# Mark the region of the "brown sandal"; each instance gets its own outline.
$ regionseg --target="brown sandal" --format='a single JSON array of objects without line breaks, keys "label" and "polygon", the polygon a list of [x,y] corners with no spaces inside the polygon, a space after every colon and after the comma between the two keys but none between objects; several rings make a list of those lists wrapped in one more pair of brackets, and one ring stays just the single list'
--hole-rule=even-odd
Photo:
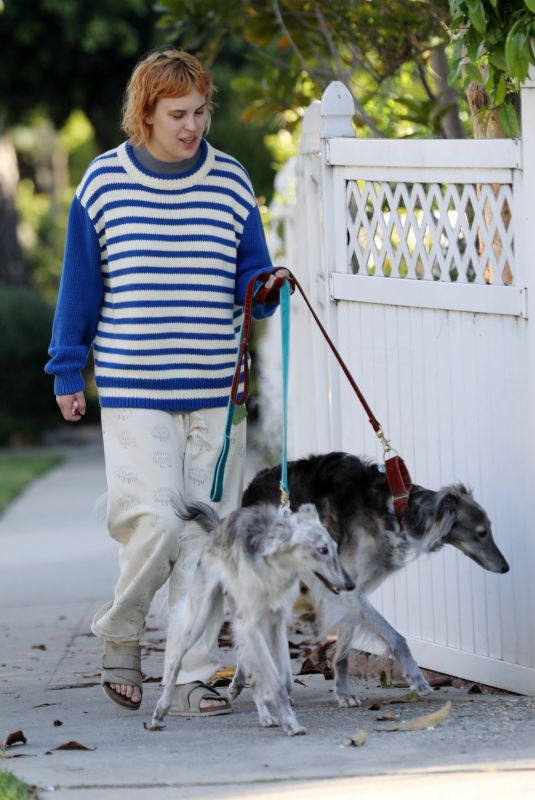
[{"label": "brown sandal", "polygon": [[111,701],[126,709],[135,710],[139,709],[141,701],[134,703],[127,697],[118,693],[109,684],[117,684],[131,686],[136,686],[142,691],[141,656],[139,643],[135,645],[126,645],[104,640],[103,665],[101,680],[103,691]]},{"label": "brown sandal", "polygon": [[[213,716],[231,713],[232,709],[231,704],[213,688],[206,684],[200,681],[192,682],[175,686],[173,691],[171,705],[168,712],[169,715],[188,716]],[[202,700],[211,700],[216,699],[225,700],[225,702],[213,707],[201,708],[200,704]]]}]

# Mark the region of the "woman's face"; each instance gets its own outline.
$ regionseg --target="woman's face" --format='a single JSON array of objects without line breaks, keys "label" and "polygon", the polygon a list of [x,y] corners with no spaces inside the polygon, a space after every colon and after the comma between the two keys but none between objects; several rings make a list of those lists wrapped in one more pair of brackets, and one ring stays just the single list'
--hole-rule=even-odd
[{"label": "woman's face", "polygon": [[208,108],[206,98],[195,89],[189,93],[180,97],[158,98],[153,112],[145,118],[150,128],[150,137],[147,143],[148,150],[154,157],[163,161],[177,162],[193,156],[198,148],[208,120]]}]

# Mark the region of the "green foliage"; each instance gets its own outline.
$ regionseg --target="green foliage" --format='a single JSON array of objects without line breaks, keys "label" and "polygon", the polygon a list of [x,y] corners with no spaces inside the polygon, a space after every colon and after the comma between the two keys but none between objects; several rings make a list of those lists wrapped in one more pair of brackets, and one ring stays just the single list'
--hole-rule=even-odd
[{"label": "green foliage", "polygon": [[472,81],[483,86],[490,100],[490,107],[484,111],[487,115],[493,111],[498,111],[500,125],[507,136],[518,136],[520,132],[517,108],[517,100],[521,83],[527,78],[530,66],[535,64],[535,0],[450,0],[452,18],[451,27],[455,48],[454,59],[450,78],[453,82],[459,75],[463,75],[464,89]]},{"label": "green foliage", "polygon": [[44,365],[48,359],[47,354],[52,322],[52,310],[38,294],[28,289],[17,287],[0,287],[0,366],[1,383],[0,398],[0,443],[5,443],[14,435],[33,438],[52,425],[57,424],[57,411],[53,397],[51,379],[43,371]]},{"label": "green foliage", "polygon": [[31,796],[35,796],[31,787],[11,773],[0,769],[0,796],[1,800],[30,800]]},{"label": "green foliage", "polygon": [[66,229],[67,215],[73,191],[70,187],[63,191],[61,198],[52,204],[50,196],[43,192],[39,192],[32,179],[28,178],[20,181],[17,194],[17,207],[20,219],[19,234],[25,258],[30,271],[32,286],[51,304],[55,303],[61,272]]},{"label": "green foliage", "polygon": [[248,169],[256,194],[268,200],[271,199],[275,174],[270,153],[264,142],[264,137],[268,130],[268,126],[250,123],[241,118],[246,106],[242,94],[233,87],[234,78],[240,71],[243,63],[241,55],[227,46],[219,56],[214,72],[217,89],[216,98],[216,105],[208,138],[212,145],[236,157]]},{"label": "green foliage", "polygon": [[62,265],[67,215],[75,187],[81,178],[88,164],[98,154],[93,127],[82,111],[72,111],[61,131],[55,131],[49,120],[39,115],[34,115],[27,125],[20,125],[13,129],[12,137],[17,150],[21,179],[18,186],[16,200],[19,219],[19,238],[30,273],[32,286],[51,304],[55,302]]},{"label": "green foliage", "polygon": [[214,61],[226,39],[243,40],[248,46],[250,66],[245,75],[238,76],[233,85],[247,103],[242,119],[291,129],[298,122],[311,100],[318,98],[331,80],[341,80],[351,89],[358,105],[355,124],[364,135],[401,136],[443,135],[442,120],[444,109],[439,113],[428,67],[431,49],[447,41],[448,0],[437,0],[433,4],[398,0],[375,0],[371,2],[340,0],[274,0],[268,4],[260,0],[161,0],[158,7],[164,11],[161,24],[186,49],[193,48],[209,61]]},{"label": "green foliage", "polygon": [[159,43],[163,36],[155,31],[156,14],[152,0],[94,0],[90,2],[73,2],[69,0],[14,0],[6,4],[0,16],[0,50],[2,54],[2,69],[0,73],[0,93],[5,126],[9,126],[26,121],[28,114],[38,108],[53,121],[56,127],[61,127],[73,109],[82,108],[94,126],[100,148],[115,145],[119,136],[120,114],[123,92],[134,63],[143,53]]}]

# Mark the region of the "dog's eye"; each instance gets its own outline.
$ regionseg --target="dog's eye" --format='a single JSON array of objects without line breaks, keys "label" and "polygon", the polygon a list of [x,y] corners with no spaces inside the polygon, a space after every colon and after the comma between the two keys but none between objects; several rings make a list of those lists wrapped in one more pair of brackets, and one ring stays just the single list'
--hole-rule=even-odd
[{"label": "dog's eye", "polygon": [[483,539],[487,536],[488,532],[486,528],[480,528],[476,530],[476,534],[478,538],[479,539]]},{"label": "dog's eye", "polygon": [[317,548],[318,553],[324,555],[328,554],[329,550],[329,549],[326,545],[322,545]]}]

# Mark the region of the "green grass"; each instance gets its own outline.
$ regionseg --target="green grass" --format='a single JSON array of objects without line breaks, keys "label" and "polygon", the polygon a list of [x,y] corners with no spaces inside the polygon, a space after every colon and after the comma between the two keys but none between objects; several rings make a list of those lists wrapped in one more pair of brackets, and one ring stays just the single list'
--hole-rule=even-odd
[{"label": "green grass", "polygon": [[11,773],[0,770],[0,800],[30,800],[38,797],[34,787],[29,786]]},{"label": "green grass", "polygon": [[[49,470],[61,462],[63,458],[61,455],[44,455],[22,454],[12,455],[3,453],[0,457],[0,514],[4,511],[10,501],[14,499],[33,479]],[[3,800],[1,793],[0,800]]]}]

